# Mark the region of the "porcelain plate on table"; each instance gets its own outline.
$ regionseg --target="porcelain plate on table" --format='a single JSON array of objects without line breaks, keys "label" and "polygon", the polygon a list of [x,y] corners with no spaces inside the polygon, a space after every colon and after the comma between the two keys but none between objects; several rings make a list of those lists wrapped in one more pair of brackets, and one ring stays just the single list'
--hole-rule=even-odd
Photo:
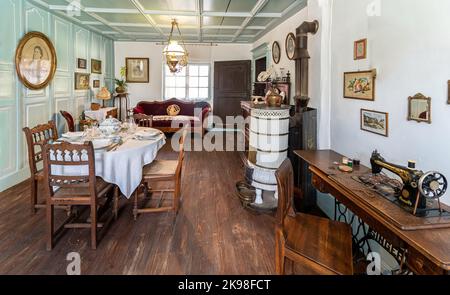
[{"label": "porcelain plate on table", "polygon": [[97,150],[105,149],[111,145],[112,143],[113,142],[109,139],[95,139],[92,141],[94,149]]},{"label": "porcelain plate on table", "polygon": [[135,136],[138,139],[153,139],[158,136],[162,134],[161,133],[159,130],[155,129],[145,129],[147,130],[143,130],[136,133]]},{"label": "porcelain plate on table", "polygon": [[78,140],[85,136],[85,133],[83,132],[70,132],[63,134],[62,137],[69,140]]}]

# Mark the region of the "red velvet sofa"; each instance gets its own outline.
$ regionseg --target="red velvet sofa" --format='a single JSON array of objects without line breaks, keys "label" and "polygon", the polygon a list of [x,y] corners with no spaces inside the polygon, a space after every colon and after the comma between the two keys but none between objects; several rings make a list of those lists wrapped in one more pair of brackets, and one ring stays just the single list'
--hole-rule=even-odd
[{"label": "red velvet sofa", "polygon": [[[190,131],[204,135],[204,129],[205,123],[211,111],[211,107],[209,103],[205,102],[194,102],[184,101],[174,98],[163,101],[140,101],[133,110],[134,114],[144,114],[153,116],[153,127],[160,130],[165,133],[176,132],[189,123],[192,130]],[[176,116],[169,116],[167,112],[167,108],[172,105],[176,105],[180,107],[180,113]]]}]

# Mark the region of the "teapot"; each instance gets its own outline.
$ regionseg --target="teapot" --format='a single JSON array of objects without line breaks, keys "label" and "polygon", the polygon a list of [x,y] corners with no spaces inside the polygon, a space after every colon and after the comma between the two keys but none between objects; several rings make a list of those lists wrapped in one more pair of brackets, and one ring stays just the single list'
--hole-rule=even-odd
[{"label": "teapot", "polygon": [[271,88],[266,95],[266,101],[268,106],[271,107],[281,107],[281,106],[283,102],[283,97],[279,94],[277,92],[272,86]]},{"label": "teapot", "polygon": [[103,134],[108,135],[113,135],[118,133],[121,129],[121,122],[115,118],[114,119],[111,115],[109,118],[104,120],[100,125],[99,128]]}]

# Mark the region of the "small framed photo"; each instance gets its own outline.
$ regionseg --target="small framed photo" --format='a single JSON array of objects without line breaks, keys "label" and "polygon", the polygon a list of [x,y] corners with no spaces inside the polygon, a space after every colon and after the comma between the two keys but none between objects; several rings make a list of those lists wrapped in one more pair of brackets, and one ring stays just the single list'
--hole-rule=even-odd
[{"label": "small framed photo", "polygon": [[375,75],[376,70],[370,70],[372,71],[349,72],[344,73],[344,92],[343,96],[346,98],[373,101],[375,100]]},{"label": "small framed photo", "polygon": [[354,42],[354,60],[357,60],[366,59],[367,55],[367,39],[363,39]]},{"label": "small framed photo", "polygon": [[77,68],[80,69],[87,69],[87,61],[86,59],[78,58],[77,61]]},{"label": "small framed photo", "polygon": [[388,113],[369,110],[361,109],[361,130],[369,132],[388,137],[389,119]]},{"label": "small framed photo", "polygon": [[75,73],[75,90],[87,90],[89,89],[90,81],[90,74],[82,73]]},{"label": "small framed photo", "polygon": [[450,79],[448,82],[448,97],[447,104],[450,104]]},{"label": "small framed photo", "polygon": [[100,88],[100,80],[93,80],[93,88]]},{"label": "small framed photo", "polygon": [[126,81],[129,83],[149,83],[149,58],[126,58]]},{"label": "small framed photo", "polygon": [[92,59],[91,60],[91,73],[96,74],[102,74],[102,62],[100,60]]},{"label": "small framed photo", "polygon": [[272,46],[272,58],[275,64],[279,64],[281,57],[281,51],[279,43],[276,41],[275,41]]},{"label": "small framed photo", "polygon": [[295,56],[296,42],[296,38],[294,34],[293,33],[289,33],[286,38],[285,44],[286,54],[289,60],[293,60]]}]

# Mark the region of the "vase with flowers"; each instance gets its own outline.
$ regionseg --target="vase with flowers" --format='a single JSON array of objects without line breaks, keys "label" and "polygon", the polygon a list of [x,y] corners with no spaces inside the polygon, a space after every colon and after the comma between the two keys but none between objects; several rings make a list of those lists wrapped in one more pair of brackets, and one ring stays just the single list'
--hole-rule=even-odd
[{"label": "vase with flowers", "polygon": [[124,93],[127,91],[126,86],[127,88],[127,84],[125,79],[126,75],[126,67],[122,67],[120,70],[121,79],[115,79],[115,83],[117,87],[116,88],[116,92],[120,94]]}]

